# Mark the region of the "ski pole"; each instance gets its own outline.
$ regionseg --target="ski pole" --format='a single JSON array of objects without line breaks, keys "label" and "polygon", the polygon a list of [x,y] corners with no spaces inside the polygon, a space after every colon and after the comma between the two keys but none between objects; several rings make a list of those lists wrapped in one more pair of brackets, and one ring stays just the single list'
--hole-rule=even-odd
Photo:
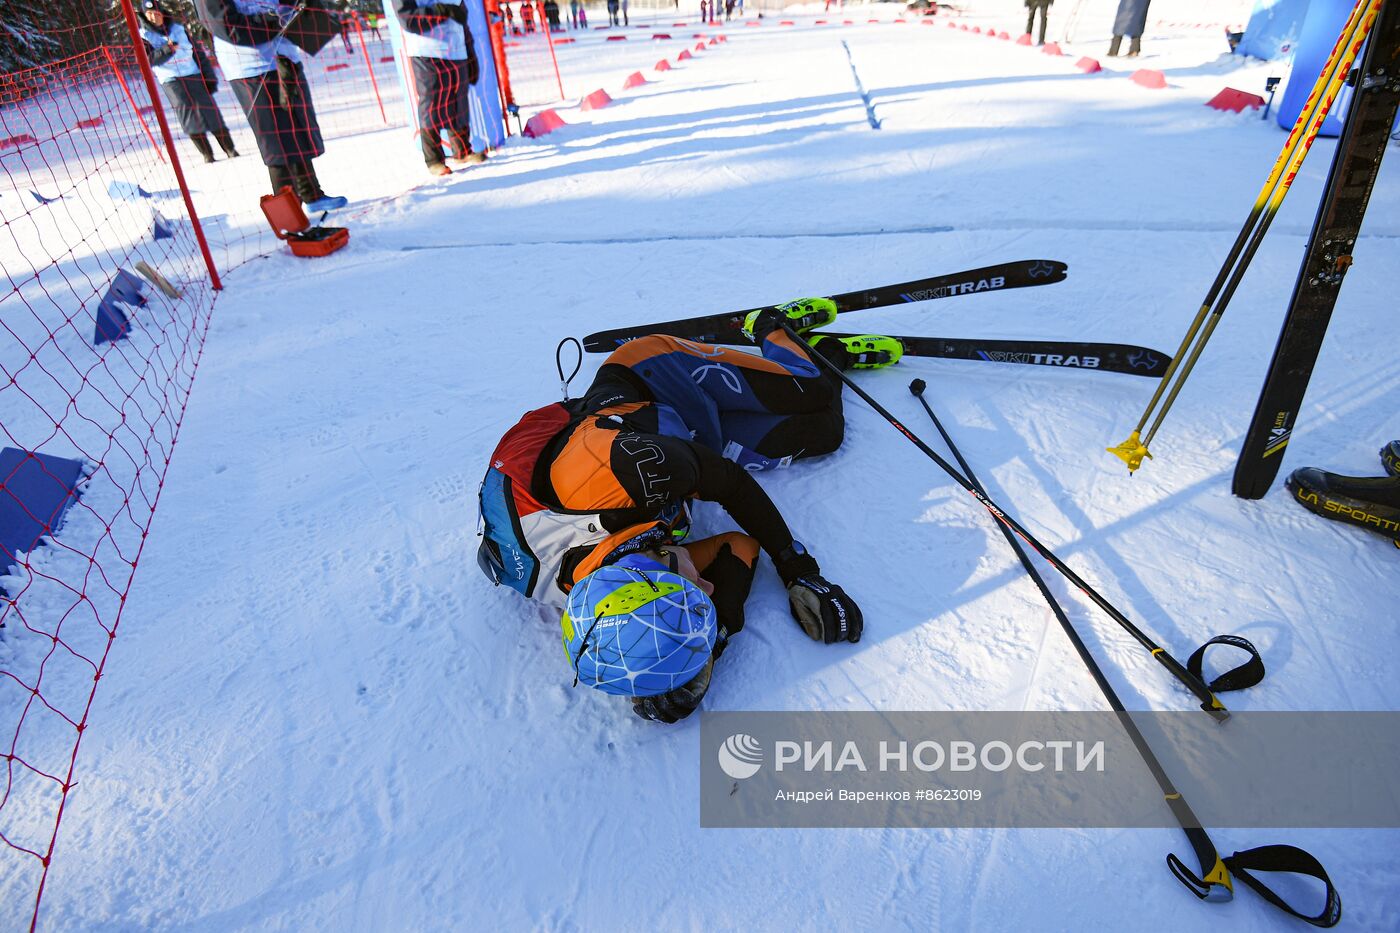
[{"label": "ski pole", "polygon": [[[1204,336],[1188,356],[1187,351],[1196,340],[1222,289],[1233,274],[1235,286],[1247,267],[1299,167],[1347,72],[1347,50],[1352,48],[1352,36],[1361,23],[1363,8],[1374,5],[1379,0],[1358,0],[1340,34],[1248,216],[1188,330],[1170,366],[1129,438],[1120,445],[1108,450],[1128,463],[1130,471],[1137,469],[1144,457],[1152,458],[1147,447],[1208,340],[1234,289],[1230,288],[1224,303],[1219,306]],[[1139,437],[1155,408],[1170,385],[1172,390],[1145,441]],[[1173,382],[1179,367],[1182,371],[1181,378]],[[1240,258],[1252,242],[1245,259]]]},{"label": "ski pole", "polygon": [[[1144,458],[1152,459],[1148,446],[1169,411],[1245,274],[1331,107],[1376,16],[1381,0],[1357,0],[1250,212],[1159,385],[1127,440],[1106,450],[1123,460],[1132,472],[1139,468]],[[1141,435],[1164,393],[1168,393],[1145,439]]]},{"label": "ski pole", "polygon": [[[951,465],[822,354],[814,350],[808,355],[839,379],[933,461],[995,517],[1019,536],[1150,652],[1152,656],[1201,701],[1201,708],[1218,721],[1228,720],[1229,712],[1198,674],[1185,667],[1166,650],[1155,642],[1019,523],[967,480]],[[1225,641],[1252,653],[1250,676],[1254,676],[1252,666],[1258,661],[1258,677],[1262,677],[1262,662],[1253,646],[1243,639]],[[802,339],[785,321],[781,328],[800,346],[804,345]],[[1223,689],[1237,689],[1259,682],[1256,678],[1249,683],[1227,686]],[[1215,681],[1217,687],[1235,671]],[[1192,657],[1197,660],[1205,650],[1204,646]]]},{"label": "ski pole", "polygon": [[[1233,885],[1229,868],[1230,863],[1252,887],[1259,883],[1246,874],[1250,867],[1248,853],[1236,853],[1228,860],[1221,858],[1214,844],[1184,797],[1175,787],[1098,664],[1019,542],[1005,523],[999,523],[1000,530],[1045,600],[1159,786],[1164,798],[1197,857],[1200,866],[1199,875],[1192,874],[1174,854],[1168,854],[1168,866],[1175,876],[1201,899],[1213,902],[1230,901],[1233,897]],[[924,396],[925,382],[915,378],[908,388],[920,401],[946,445],[957,461],[968,483],[985,496],[984,488]],[[1315,917],[1303,916],[1275,896],[1266,898],[1296,916],[1320,926],[1331,926],[1340,920],[1341,900],[1323,870],[1320,878],[1327,884],[1328,896],[1323,912]],[[1298,865],[1311,869],[1317,860],[1302,850],[1289,846],[1269,848],[1293,850],[1286,855]]]}]

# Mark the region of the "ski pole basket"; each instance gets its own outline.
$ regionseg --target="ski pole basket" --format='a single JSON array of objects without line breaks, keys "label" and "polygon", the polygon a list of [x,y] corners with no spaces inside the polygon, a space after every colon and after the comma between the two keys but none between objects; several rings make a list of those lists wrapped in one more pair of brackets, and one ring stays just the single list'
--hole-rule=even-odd
[{"label": "ski pole basket", "polygon": [[304,257],[317,257],[329,255],[347,244],[349,237],[348,229],[341,227],[312,227],[302,208],[300,201],[290,187],[283,186],[277,193],[260,197],[260,206],[274,233],[278,238],[287,241],[293,255]]}]

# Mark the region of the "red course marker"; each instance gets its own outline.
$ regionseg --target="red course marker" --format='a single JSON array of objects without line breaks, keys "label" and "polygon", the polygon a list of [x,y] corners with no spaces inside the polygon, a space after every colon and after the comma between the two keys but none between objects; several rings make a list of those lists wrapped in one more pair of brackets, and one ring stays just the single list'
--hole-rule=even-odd
[{"label": "red course marker", "polygon": [[602,109],[607,106],[613,101],[604,89],[598,89],[586,96],[582,101],[580,105],[580,110],[586,111]]},{"label": "red course marker", "polygon": [[1221,111],[1229,110],[1238,113],[1247,107],[1255,109],[1265,104],[1264,98],[1258,95],[1246,92],[1230,87],[1226,87],[1205,104]]},{"label": "red course marker", "polygon": [[1151,69],[1140,69],[1132,74],[1131,80],[1144,87],[1152,89],[1163,89],[1168,86],[1163,72]]},{"label": "red course marker", "polygon": [[567,125],[554,109],[547,109],[531,117],[527,122],[522,134],[528,138],[536,138],[549,133],[560,127]]}]

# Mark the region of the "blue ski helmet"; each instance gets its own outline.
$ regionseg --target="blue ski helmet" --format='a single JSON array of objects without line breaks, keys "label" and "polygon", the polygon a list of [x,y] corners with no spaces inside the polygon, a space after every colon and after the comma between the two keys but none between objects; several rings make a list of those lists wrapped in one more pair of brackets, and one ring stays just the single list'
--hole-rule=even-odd
[{"label": "blue ski helmet", "polygon": [[653,560],[631,554],[582,578],[570,591],[561,623],[565,652],[580,681],[611,695],[652,696],[664,693],[691,680],[709,660],[716,638],[716,613],[710,598],[695,584]]}]

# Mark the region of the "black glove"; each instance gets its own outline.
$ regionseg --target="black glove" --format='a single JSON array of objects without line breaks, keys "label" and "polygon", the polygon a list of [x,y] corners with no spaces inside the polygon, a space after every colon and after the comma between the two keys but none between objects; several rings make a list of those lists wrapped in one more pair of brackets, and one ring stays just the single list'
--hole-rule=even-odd
[{"label": "black glove", "polygon": [[788,591],[791,615],[813,640],[828,644],[843,641],[858,642],[863,632],[863,616],[859,608],[840,586],[829,582],[821,574],[817,563],[799,542],[795,541],[774,560],[776,568]]},{"label": "black glove", "polygon": [[713,657],[697,675],[685,684],[660,695],[632,698],[634,713],[644,719],[671,724],[687,717],[697,708],[708,690],[714,663]]},{"label": "black glove", "polygon": [[787,320],[786,314],[775,307],[762,309],[750,322],[746,322],[745,331],[754,343],[761,344],[769,333],[780,328]]},{"label": "black glove", "polygon": [[480,69],[479,60],[476,55],[471,55],[466,62],[466,78],[469,85],[476,85],[480,76]]},{"label": "black glove", "polygon": [[859,642],[863,629],[863,617],[860,609],[839,585],[832,584],[818,573],[801,577],[788,586],[791,614],[812,640],[829,644],[840,641]]}]

